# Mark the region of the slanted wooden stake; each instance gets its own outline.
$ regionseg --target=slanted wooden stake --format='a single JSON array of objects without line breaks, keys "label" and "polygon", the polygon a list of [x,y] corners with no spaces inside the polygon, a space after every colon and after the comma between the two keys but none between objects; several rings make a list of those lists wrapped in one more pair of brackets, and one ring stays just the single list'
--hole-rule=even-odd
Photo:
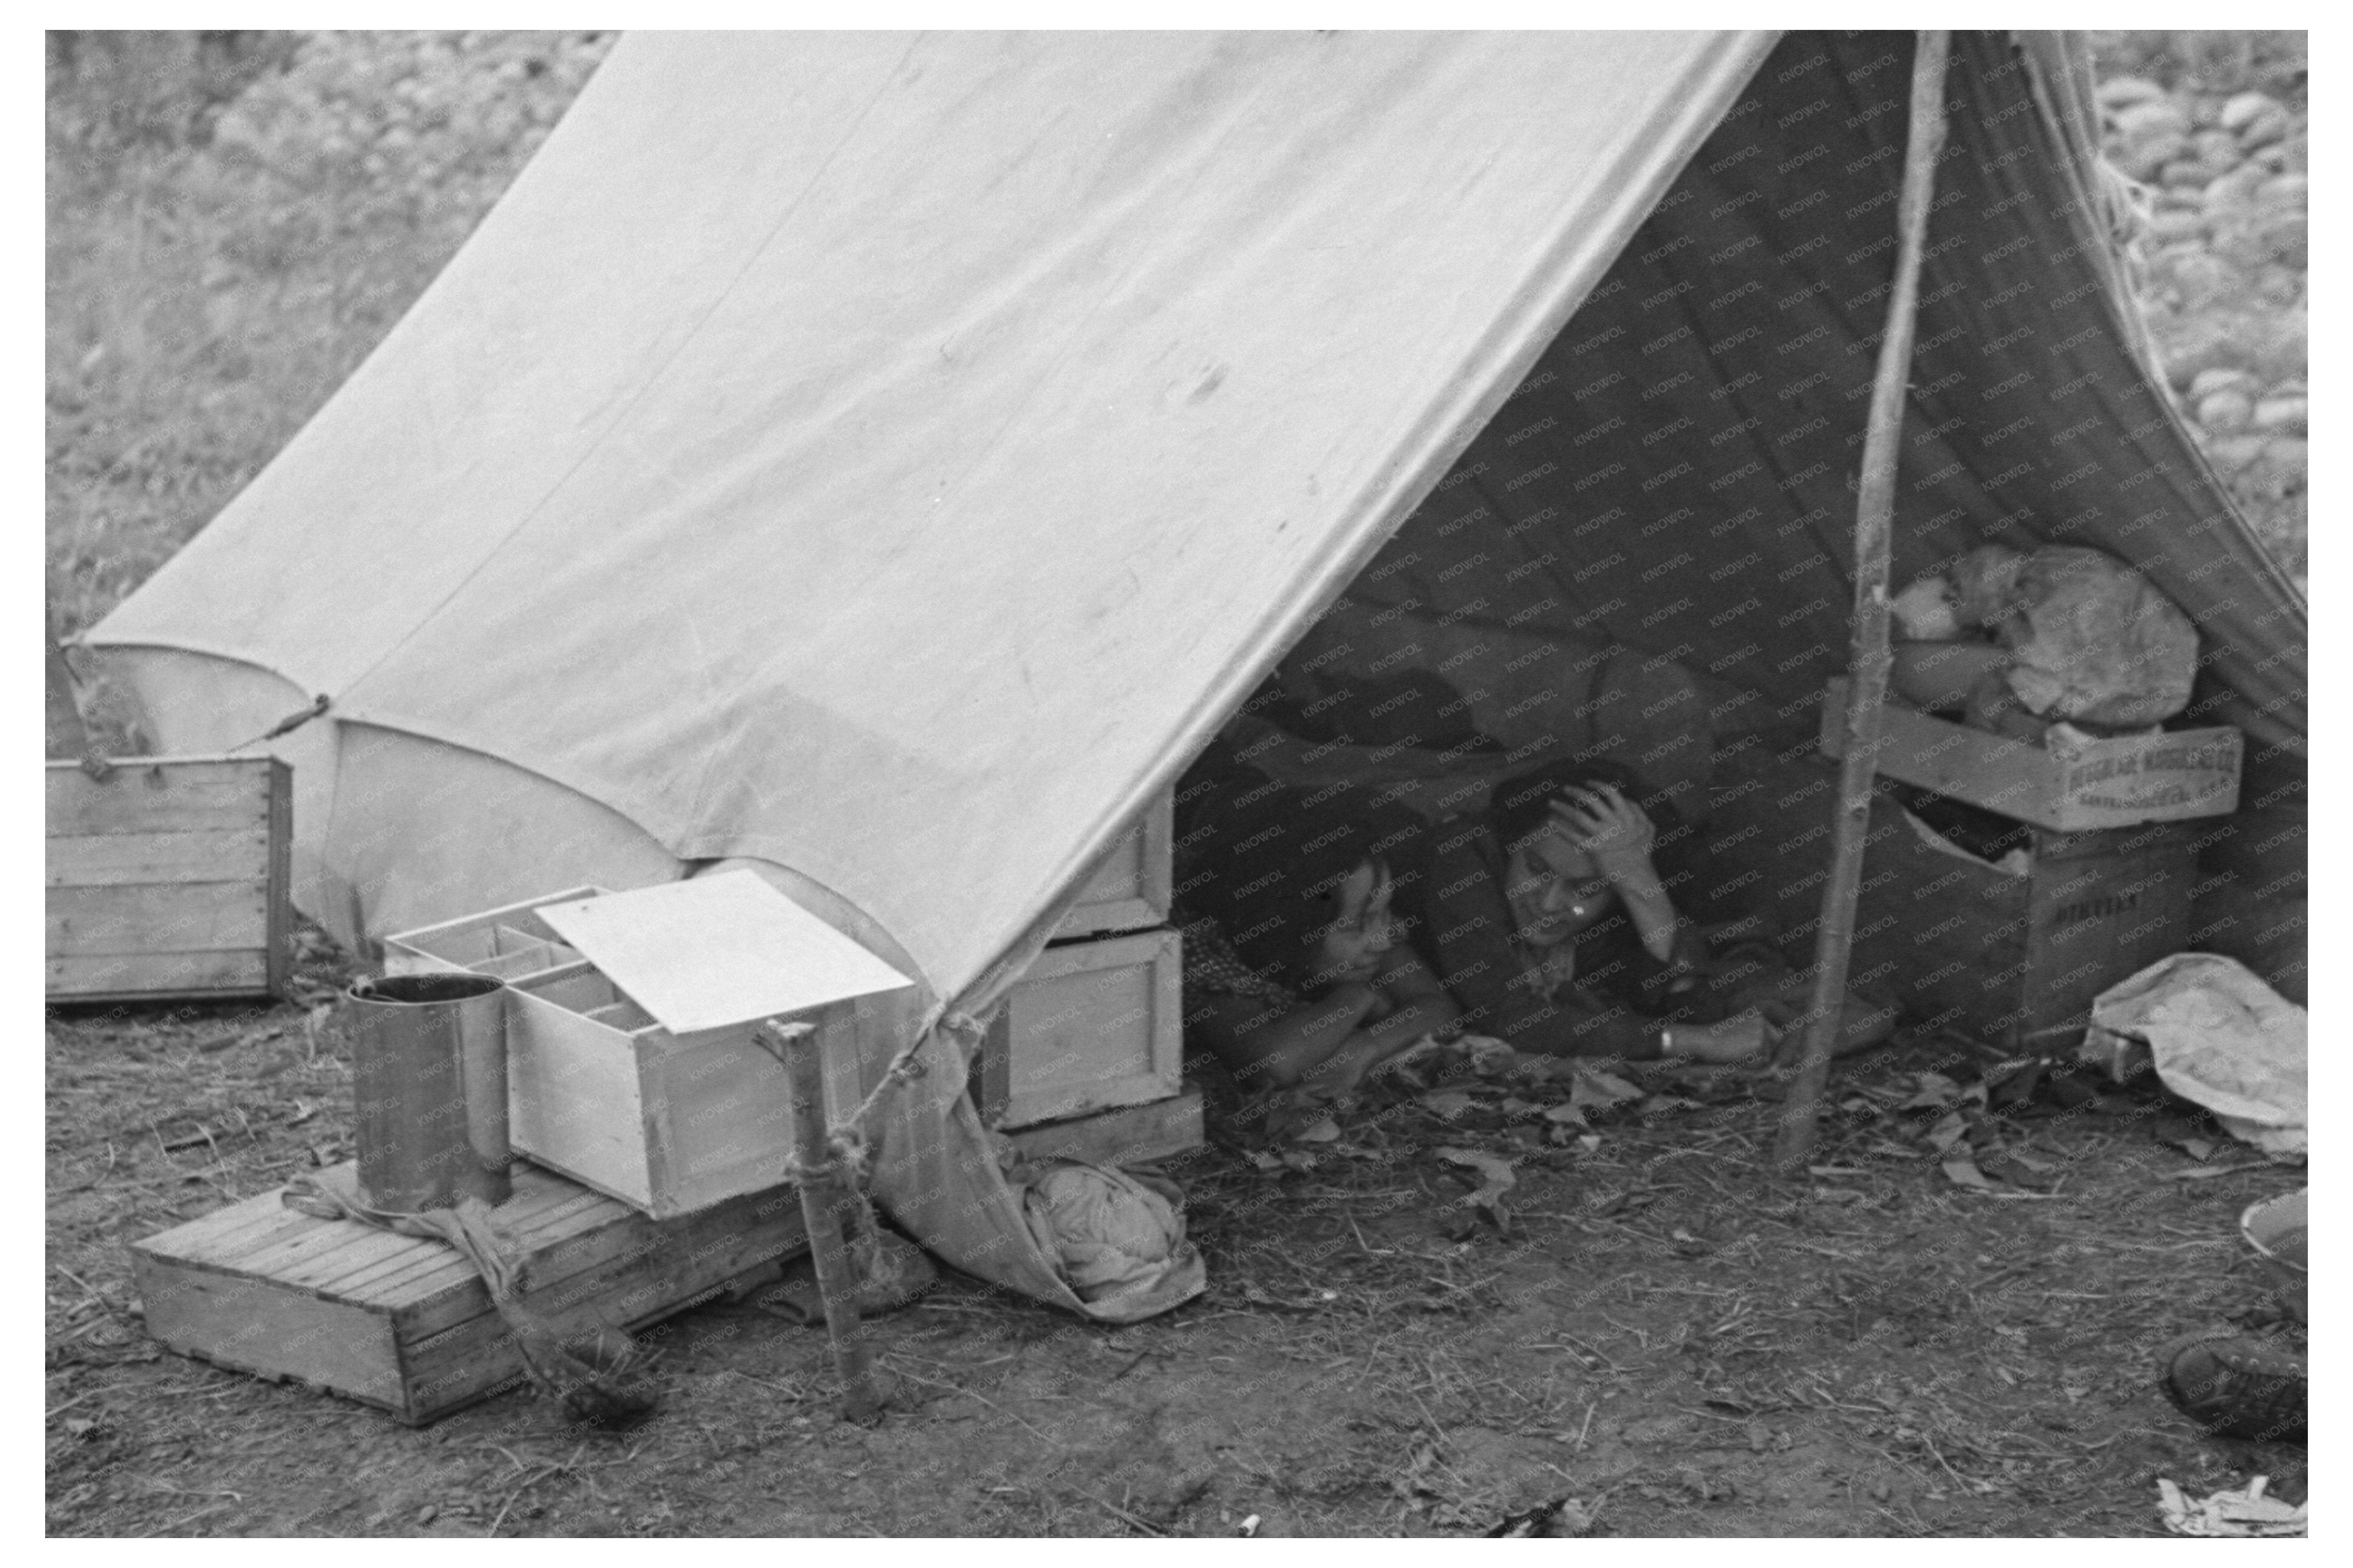
[{"label": "slanted wooden stake", "polygon": [[799,1196],[838,1370],[843,1384],[843,1415],[863,1423],[880,1411],[883,1402],[860,1331],[857,1295],[859,1282],[844,1243],[840,1219],[852,1202],[839,1166],[828,1152],[818,1037],[813,1026],[767,1021],[759,1026],[755,1036],[763,1047],[780,1059],[786,1071],[796,1155],[807,1172],[798,1182]]},{"label": "slanted wooden stake", "polygon": [[1858,501],[1852,668],[1844,720],[1846,739],[1834,824],[1833,858],[1823,896],[1801,1063],[1785,1101],[1775,1148],[1775,1167],[1784,1175],[1802,1174],[1815,1143],[1820,1103],[1842,1016],[1883,698],[1891,662],[1888,631],[1890,541],[1900,436],[1915,337],[1919,277],[1937,160],[1947,134],[1943,103],[1950,36],[1942,30],[1916,34],[1907,152],[1898,211],[1899,249],[1868,416]]}]

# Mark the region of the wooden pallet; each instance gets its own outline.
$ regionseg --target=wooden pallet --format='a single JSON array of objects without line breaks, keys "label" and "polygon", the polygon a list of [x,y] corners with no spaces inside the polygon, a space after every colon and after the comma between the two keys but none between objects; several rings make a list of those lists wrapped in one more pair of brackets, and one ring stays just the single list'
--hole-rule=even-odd
[{"label": "wooden pallet", "polygon": [[[292,1378],[388,1410],[411,1425],[426,1424],[512,1384],[522,1375],[522,1364],[472,1265],[442,1242],[400,1237],[351,1221],[318,1219],[283,1206],[280,1188],[132,1245],[134,1272],[150,1334],[170,1350],[277,1381]],[[730,1279],[806,1247],[797,1191],[788,1185],[739,1197],[680,1220],[660,1223],[554,1173],[518,1162],[512,1199],[495,1212],[519,1244],[525,1302],[561,1326],[640,1328],[708,1297]],[[350,1193],[355,1164],[323,1173],[320,1180]]]}]

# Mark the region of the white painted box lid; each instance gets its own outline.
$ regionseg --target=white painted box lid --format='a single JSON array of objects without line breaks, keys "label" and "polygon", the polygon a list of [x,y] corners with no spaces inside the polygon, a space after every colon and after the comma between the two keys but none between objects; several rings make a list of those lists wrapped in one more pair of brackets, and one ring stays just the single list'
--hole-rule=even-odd
[{"label": "white painted box lid", "polygon": [[719,1028],[908,986],[913,982],[749,870],[742,870],[537,907],[534,912],[673,1035]]}]

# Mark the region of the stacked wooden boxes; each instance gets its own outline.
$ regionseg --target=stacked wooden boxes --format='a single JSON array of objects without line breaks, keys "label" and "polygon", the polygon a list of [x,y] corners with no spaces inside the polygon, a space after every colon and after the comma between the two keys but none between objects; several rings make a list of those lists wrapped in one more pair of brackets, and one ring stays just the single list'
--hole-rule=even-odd
[{"label": "stacked wooden boxes", "polygon": [[[2093,998],[2111,985],[2188,944],[2197,867],[2196,819],[2231,814],[2237,805],[2242,736],[2224,727],[2100,739],[2075,747],[2041,748],[1891,704],[1883,710],[1878,773],[2000,815],[2022,824],[2022,860],[1991,863],[1943,841],[1885,796],[1874,802],[1850,972],[1858,983],[1894,988],[1914,1012],[2010,1049],[2048,1053],[2072,1047],[2082,1034]],[[1824,705],[1820,749],[1831,757],[1842,753],[1845,682],[1832,682]],[[1796,820],[1828,820],[1828,797]]]},{"label": "stacked wooden boxes", "polygon": [[982,1053],[978,1089],[984,1121],[1014,1134],[1016,1143],[1032,1153],[1061,1152],[1140,1163],[1199,1144],[1199,1096],[1182,1090],[1181,938],[1167,926],[1172,886],[1173,794],[1163,792],[1114,843],[1092,873],[1078,902],[1057,928],[1057,936],[1010,992]]},{"label": "stacked wooden boxes", "polygon": [[273,994],[283,988],[291,964],[291,917],[289,897],[291,816],[290,769],[270,757],[192,756],[125,759],[94,773],[78,763],[51,762],[47,769],[46,989],[49,1000],[95,1001]]}]

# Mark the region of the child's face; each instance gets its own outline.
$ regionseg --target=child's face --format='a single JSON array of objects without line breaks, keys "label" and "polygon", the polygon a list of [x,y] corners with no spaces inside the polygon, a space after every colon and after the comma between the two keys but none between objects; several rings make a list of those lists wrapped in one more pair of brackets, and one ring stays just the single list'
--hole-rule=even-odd
[{"label": "child's face", "polygon": [[1523,843],[1509,858],[1505,872],[1505,894],[1520,940],[1534,947],[1550,947],[1570,939],[1597,921],[1611,906],[1615,890],[1590,854],[1576,844],[1563,829],[1554,826]]},{"label": "child's face", "polygon": [[1335,889],[1335,919],[1318,939],[1312,963],[1319,985],[1368,980],[1378,972],[1383,959],[1395,943],[1391,917],[1392,880],[1386,868],[1368,861],[1360,863]]}]

